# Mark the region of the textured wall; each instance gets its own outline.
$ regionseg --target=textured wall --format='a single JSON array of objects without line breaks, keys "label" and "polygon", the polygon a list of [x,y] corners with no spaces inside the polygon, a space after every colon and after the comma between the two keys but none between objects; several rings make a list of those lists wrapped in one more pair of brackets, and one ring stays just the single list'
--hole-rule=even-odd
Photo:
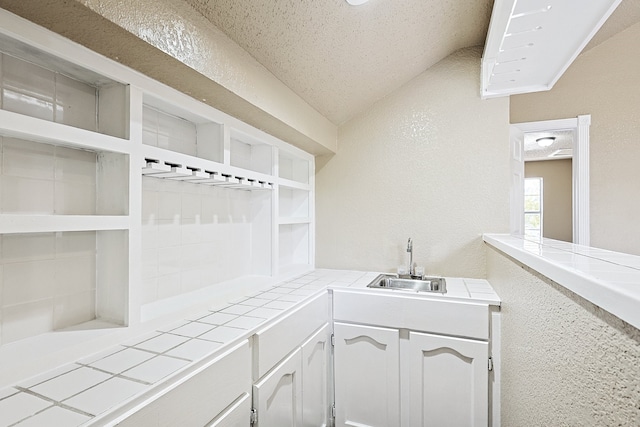
[{"label": "textured wall", "polygon": [[592,122],[590,133],[590,187],[591,246],[640,255],[640,225],[637,213],[640,209],[640,142],[640,42],[640,22],[592,49],[579,56],[551,91],[511,97],[510,119],[512,123],[573,117],[582,114],[592,114]]},{"label": "textured wall", "polygon": [[486,247],[488,278],[502,300],[502,426],[640,426],[640,331],[626,324],[547,279],[543,279],[492,248]]},{"label": "textured wall", "polygon": [[509,157],[508,138],[508,99],[481,100],[479,96],[480,48],[470,48],[456,52],[339,129],[339,152],[330,159],[318,159],[316,179],[317,240],[316,265],[320,267],[390,270],[405,262],[407,238],[414,238],[414,260],[429,273],[484,278],[485,264],[480,234],[487,231],[508,232]]},{"label": "textured wall", "polygon": [[561,160],[537,161],[525,163],[525,177],[543,177],[543,236],[548,238],[570,242],[572,242],[572,159],[563,159]]}]

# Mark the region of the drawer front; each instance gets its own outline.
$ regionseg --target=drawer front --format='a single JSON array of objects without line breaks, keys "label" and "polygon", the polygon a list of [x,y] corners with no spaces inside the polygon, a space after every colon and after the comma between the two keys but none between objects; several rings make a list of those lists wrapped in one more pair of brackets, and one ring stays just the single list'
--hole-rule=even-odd
[{"label": "drawer front", "polygon": [[262,377],[280,361],[323,325],[329,321],[329,300],[328,293],[324,292],[308,302],[277,322],[259,331],[253,336],[254,366],[254,381]]},{"label": "drawer front", "polygon": [[400,295],[390,295],[344,290],[333,290],[333,316],[335,321],[340,321],[405,329],[486,340],[489,340],[489,321],[490,312],[488,304],[429,299],[420,297]]},{"label": "drawer front", "polygon": [[[137,427],[151,426],[155,427],[192,426],[202,427],[217,417],[231,405],[244,395],[248,396],[251,392],[251,355],[248,340],[217,359],[209,363],[199,370],[186,376],[179,384],[154,398],[137,411],[117,425],[122,427],[126,426]],[[248,421],[248,412],[244,416]]]}]

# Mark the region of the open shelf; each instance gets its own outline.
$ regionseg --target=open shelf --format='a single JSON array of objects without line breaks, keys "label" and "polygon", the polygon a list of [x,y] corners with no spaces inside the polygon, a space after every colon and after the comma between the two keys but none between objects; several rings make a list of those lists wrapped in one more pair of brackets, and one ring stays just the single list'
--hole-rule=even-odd
[{"label": "open shelf", "polygon": [[[180,116],[171,114],[157,108],[145,104],[143,108],[143,143],[152,146],[216,162],[223,163],[223,129],[222,125],[182,112]],[[181,116],[190,116],[185,119]]]},{"label": "open shelf", "polygon": [[[292,181],[298,184],[308,184],[311,170],[311,166],[309,160],[295,156],[294,155],[281,150],[278,158],[279,170],[278,174],[282,181],[287,180]],[[291,185],[296,185],[292,183]]]},{"label": "open shelf", "polygon": [[127,281],[125,273],[128,269],[127,254],[127,231],[75,231],[0,235],[2,254],[0,258],[3,296],[0,307],[2,315],[2,343],[4,344],[44,333],[66,328],[96,319],[104,319],[112,323],[125,324]]},{"label": "open shelf", "polygon": [[230,164],[235,167],[260,173],[266,175],[273,175],[273,147],[255,138],[249,136],[238,131],[232,130],[230,136]]},{"label": "open shelf", "polygon": [[[0,26],[0,350],[34,343],[55,341],[72,329],[75,336],[91,334],[91,328],[126,329],[141,327],[154,313],[175,310],[185,301],[236,292],[235,286],[254,286],[257,282],[273,280],[284,272],[305,272],[313,267],[314,228],[314,156],[190,97],[105,58],[52,33],[0,10],[0,18],[6,25]],[[50,365],[54,357],[46,354]]]},{"label": "open shelf", "polygon": [[129,228],[129,216],[78,215],[22,215],[0,214],[0,234],[29,233],[56,232],[62,232],[100,230],[125,230]]},{"label": "open shelf", "polygon": [[308,266],[313,264],[310,255],[310,224],[306,223],[297,223],[295,224],[285,224],[279,225],[279,267],[280,271],[284,271],[295,266]]},{"label": "open shelf", "polygon": [[[0,137],[0,145],[2,149],[2,166],[0,170],[0,214],[5,215],[60,215],[89,216],[93,215],[124,216],[128,215],[128,156],[122,154],[97,152],[35,142],[16,138]],[[30,218],[26,220],[43,227],[47,220],[43,218]],[[17,218],[7,217],[3,221],[5,225]]]},{"label": "open shelf", "polygon": [[122,138],[128,138],[127,90],[125,85],[63,60],[4,35],[0,35],[0,59],[1,67],[0,80],[2,109],[35,118]]}]

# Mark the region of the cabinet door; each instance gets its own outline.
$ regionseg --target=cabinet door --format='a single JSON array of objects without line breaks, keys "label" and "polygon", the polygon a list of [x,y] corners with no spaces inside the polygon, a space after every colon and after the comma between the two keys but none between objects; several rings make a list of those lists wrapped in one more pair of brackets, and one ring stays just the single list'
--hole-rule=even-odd
[{"label": "cabinet door", "polygon": [[329,325],[327,324],[302,345],[302,372],[303,426],[308,427],[323,427],[327,425],[328,411],[328,387],[327,387],[329,348]]},{"label": "cabinet door", "polygon": [[335,323],[334,328],[335,339],[334,362],[336,412],[336,426],[356,426],[360,427],[371,426],[396,426],[400,425],[399,384],[399,330],[393,329]]},{"label": "cabinet door", "polygon": [[407,363],[410,370],[410,426],[488,426],[488,342],[410,332],[410,354]]},{"label": "cabinet door", "polygon": [[210,422],[206,427],[228,427],[249,426],[250,422],[251,400],[251,396],[247,393],[231,406],[230,408]]},{"label": "cabinet door", "polygon": [[299,427],[302,423],[302,416],[301,349],[299,348],[253,386],[253,400],[254,406],[257,410],[257,422],[256,427]]}]

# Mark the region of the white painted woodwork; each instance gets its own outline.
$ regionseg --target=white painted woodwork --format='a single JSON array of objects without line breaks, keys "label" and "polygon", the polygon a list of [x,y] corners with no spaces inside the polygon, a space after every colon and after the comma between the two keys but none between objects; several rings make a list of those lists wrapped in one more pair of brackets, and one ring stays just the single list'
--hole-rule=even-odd
[{"label": "white painted woodwork", "polygon": [[[248,341],[244,341],[206,364],[177,378],[176,383],[160,389],[159,394],[139,397],[140,401],[131,402],[129,411],[116,418],[117,412],[93,419],[92,425],[105,425],[107,421],[116,420],[121,427],[176,427],[202,427],[215,420],[240,400],[251,393],[250,357],[251,353]],[[229,419],[236,419],[240,416],[233,411],[233,415],[229,415]],[[248,409],[244,418],[247,426],[249,419]],[[220,421],[222,423],[212,425],[238,425]],[[246,401],[240,404],[246,408]]]},{"label": "white painted woodwork", "polygon": [[573,160],[573,243],[585,246],[590,246],[590,175],[589,170],[590,134],[589,130],[591,121],[591,115],[581,115],[577,117],[577,124],[576,141],[574,141]]},{"label": "white painted woodwork", "polygon": [[395,329],[347,324],[336,322],[334,326],[335,342],[334,357],[336,418],[335,423],[336,427],[349,426],[359,427],[372,426],[400,426],[400,388],[399,331]]},{"label": "white painted woodwork", "polygon": [[[162,286],[173,293],[162,293],[159,277],[149,277],[144,264],[156,248],[142,238],[150,229],[143,229],[142,176],[150,158],[163,167],[171,165],[189,174],[174,178],[198,181],[203,185],[221,184],[204,181],[203,177],[228,175],[234,191],[250,190],[251,201],[240,206],[232,200],[229,207],[242,221],[241,239],[228,234],[227,218],[200,217],[202,224],[223,224],[219,233],[230,252],[246,253],[241,270],[225,262],[221,268],[230,270],[208,276],[224,281],[255,276],[270,278],[287,271],[308,271],[314,267],[314,159],[312,155],[209,106],[10,13],[0,10],[0,52],[3,69],[0,78],[3,98],[0,111],[0,137],[21,139],[39,145],[95,155],[95,188],[91,191],[60,192],[56,186],[56,207],[47,211],[12,210],[0,203],[0,235],[95,231],[99,242],[95,265],[96,297],[68,310],[95,313],[100,320],[131,326],[142,321],[146,306],[168,297],[178,298],[200,290],[180,272]],[[28,204],[36,204],[42,194],[55,194],[45,190],[38,192],[21,191]],[[30,336],[52,331],[45,321],[40,321]],[[0,333],[0,344],[25,338],[11,333]],[[78,202],[91,208],[87,212],[77,212],[67,206]],[[34,186],[32,177],[14,175],[28,184]],[[179,212],[184,206],[179,196],[173,207]],[[296,345],[322,324],[324,320],[312,328]],[[167,193],[176,190],[163,180]],[[31,172],[40,173],[27,158]],[[277,191],[282,179],[283,192]]]},{"label": "white painted woodwork", "polygon": [[329,407],[328,402],[328,377],[330,358],[330,326],[327,324],[301,345],[302,353],[302,399],[303,403],[302,414],[302,426],[307,427],[323,427],[328,425],[328,411]]},{"label": "white painted woodwork", "polygon": [[481,94],[483,98],[550,90],[617,7],[622,0],[605,0],[586,3],[580,0],[496,0],[493,5],[493,9],[482,61]]},{"label": "white painted woodwork", "polygon": [[[334,289],[333,294],[333,316],[336,321],[343,321],[422,331],[487,340],[489,332],[489,313],[487,304],[429,299],[422,296],[404,295],[395,294],[391,296],[386,290],[378,291],[361,291],[342,289]],[[424,306],[429,306],[427,311]]]},{"label": "white painted woodwork", "polygon": [[411,355],[403,356],[402,367],[408,366],[410,370],[410,426],[488,426],[488,342],[451,337],[446,337],[429,334],[410,332],[409,337]]},{"label": "white painted woodwork", "polygon": [[302,350],[299,348],[283,361],[263,378],[253,386],[253,405],[257,412],[258,420],[254,427],[293,427],[302,425]]},{"label": "white painted woodwork", "polygon": [[524,233],[524,136],[523,131],[513,125],[510,129],[510,174],[511,178],[510,189],[510,233],[519,235]]},{"label": "white painted woodwork", "polygon": [[[512,168],[512,176],[515,182],[515,172],[524,167],[524,156],[519,160],[514,156],[513,135],[517,135],[521,132],[525,133],[536,132],[573,130],[575,137],[573,142],[572,171],[572,207],[573,243],[589,246],[590,242],[590,211],[589,207],[590,199],[590,179],[589,149],[591,115],[581,115],[574,118],[540,121],[536,122],[516,123],[511,126]],[[522,234],[524,230],[516,229],[513,224],[524,220],[523,203],[511,198],[511,234]],[[524,175],[523,180],[519,188],[524,188]],[[523,166],[517,165],[519,161]]]},{"label": "white painted woodwork", "polygon": [[205,426],[208,427],[228,427],[249,426],[249,416],[251,408],[251,396],[249,393],[245,393],[242,397],[233,404],[226,410]]},{"label": "white painted woodwork", "polygon": [[322,292],[278,321],[256,332],[253,337],[254,365],[254,381],[262,377],[296,347],[300,346],[308,337],[329,321],[329,299],[326,292]]}]

